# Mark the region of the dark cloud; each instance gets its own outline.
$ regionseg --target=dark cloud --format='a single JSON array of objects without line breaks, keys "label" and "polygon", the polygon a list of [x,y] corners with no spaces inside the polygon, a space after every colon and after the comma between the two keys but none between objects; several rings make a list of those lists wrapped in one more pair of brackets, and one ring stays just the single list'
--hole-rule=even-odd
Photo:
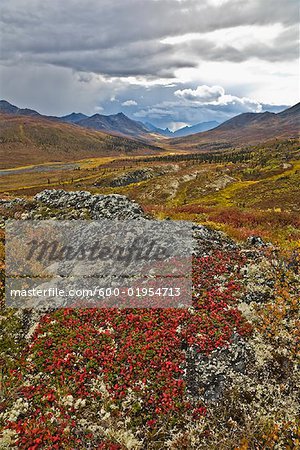
[{"label": "dark cloud", "polygon": [[169,45],[152,42],[148,42],[146,46],[141,42],[137,42],[124,47],[121,43],[119,47],[106,49],[81,52],[76,51],[42,55],[35,59],[48,63],[81,71],[90,71],[101,74],[118,77],[139,76],[165,78],[173,78],[174,70],[186,67],[195,67],[197,62],[192,62],[188,56],[184,57],[176,56],[174,47]]},{"label": "dark cloud", "polygon": [[[123,111],[136,119],[149,120],[160,126],[166,126],[174,122],[183,122],[191,124],[210,119],[223,120],[241,112],[264,109],[263,103],[251,99],[253,90],[235,78],[227,80],[221,71],[217,82],[202,78],[201,69],[206,64],[219,63],[240,65],[258,59],[262,72],[265,66],[295,60],[298,55],[298,0],[228,0],[218,5],[212,0],[5,0],[1,0],[0,7],[0,96],[22,107],[30,107],[48,114],[65,114],[74,110],[90,114],[100,110],[108,114]],[[254,36],[241,44],[237,38],[225,43],[210,34],[218,30],[222,33],[236,28],[251,27],[264,27],[280,25],[279,35],[265,41]],[[196,82],[184,83],[177,74],[181,68],[193,68],[199,75]],[[172,43],[165,39],[179,37],[188,33],[197,33],[197,38],[184,42],[180,40]]]},{"label": "dark cloud", "polygon": [[[176,45],[172,47],[160,42],[163,38],[194,32],[200,33],[225,28],[246,25],[264,25],[280,23],[287,27],[297,23],[297,0],[248,0],[231,0],[217,6],[209,1],[189,0],[178,1],[174,0],[84,0],[52,0],[48,2],[41,0],[26,0],[26,8],[23,0],[1,0],[1,23],[2,58],[7,62],[29,61],[46,63],[85,71],[117,76],[147,75],[161,77],[171,77],[176,69],[197,64],[191,62],[192,58],[197,61],[203,59],[240,62],[252,57],[273,61],[296,58],[295,32],[285,31],[282,37],[272,45],[251,45],[241,50],[236,49],[234,45],[225,47],[203,40],[195,41],[188,46]],[[184,48],[188,48],[188,58],[184,53]]]},{"label": "dark cloud", "polygon": [[111,95],[111,91],[118,88],[118,83],[109,83],[92,75],[87,78],[87,74],[76,73],[68,69],[53,66],[29,65],[20,64],[13,67],[8,67],[0,66],[0,98],[3,98],[20,107],[29,107],[38,111],[44,114],[59,115],[63,115],[73,111],[81,111],[87,114],[91,114],[95,113],[94,108],[102,102],[108,101]]},{"label": "dark cloud", "polygon": [[266,43],[253,36],[253,42],[240,48],[235,44],[239,44],[238,40],[230,45],[224,45],[204,39],[193,40],[190,42],[178,45],[178,52],[181,47],[182,54],[189,55],[192,57],[208,61],[227,61],[239,63],[254,58],[260,59],[269,62],[287,61],[297,59],[299,55],[299,31],[298,26],[294,26],[284,29],[271,43]]}]

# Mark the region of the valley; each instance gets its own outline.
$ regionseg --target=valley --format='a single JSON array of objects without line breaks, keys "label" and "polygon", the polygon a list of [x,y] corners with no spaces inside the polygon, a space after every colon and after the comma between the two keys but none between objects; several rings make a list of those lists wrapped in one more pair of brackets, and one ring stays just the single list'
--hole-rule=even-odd
[{"label": "valley", "polygon": [[199,223],[213,225],[239,239],[244,239],[254,233],[289,247],[294,247],[300,237],[298,216],[300,208],[298,197],[300,181],[300,158],[299,143],[297,138],[263,145],[215,153],[190,154],[165,152],[157,156],[108,157],[92,158],[65,163],[48,164],[5,170],[5,176],[0,176],[0,190],[2,198],[12,198],[16,196],[32,196],[44,189],[87,190],[94,194],[122,194],[138,202],[150,213],[159,218],[169,218],[185,220],[193,220]]},{"label": "valley", "polygon": [[[0,373],[0,425],[4,431],[0,446],[17,443],[17,448],[100,448],[109,450],[178,449],[276,449],[277,443],[291,449],[298,440],[298,418],[299,376],[296,362],[299,351],[300,151],[297,133],[298,109],[275,133],[273,128],[258,139],[251,124],[245,124],[245,140],[239,138],[241,131],[227,123],[226,142],[217,128],[188,137],[185,142],[152,136],[142,140],[98,131],[34,116],[2,114],[2,156],[0,174],[0,308],[1,315],[0,360],[4,363]],[[192,260],[192,306],[188,308],[109,308],[79,307],[18,310],[5,304],[5,227],[8,220],[95,220],[107,218],[117,220],[132,219],[179,220],[192,222],[197,250]],[[169,442],[168,447],[161,446],[161,442]]]}]

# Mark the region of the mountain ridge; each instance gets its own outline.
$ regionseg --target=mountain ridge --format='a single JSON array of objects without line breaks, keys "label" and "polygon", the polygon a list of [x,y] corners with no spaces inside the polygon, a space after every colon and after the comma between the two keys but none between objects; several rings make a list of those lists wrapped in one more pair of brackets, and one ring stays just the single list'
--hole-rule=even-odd
[{"label": "mountain ridge", "polygon": [[52,120],[60,121],[65,123],[76,124],[83,127],[105,132],[115,134],[120,134],[131,137],[137,137],[148,140],[153,133],[168,137],[179,137],[209,130],[219,125],[216,121],[203,122],[190,126],[183,127],[173,132],[168,129],[164,130],[149,123],[145,123],[131,119],[122,112],[109,115],[105,115],[97,113],[91,116],[79,112],[75,112],[62,116],[49,116],[41,114],[34,110],[26,108],[20,108],[4,100],[0,100],[0,113],[30,116],[37,116]]},{"label": "mountain ridge", "polygon": [[1,168],[7,168],[21,166],[31,164],[38,164],[46,162],[63,161],[71,161],[93,157],[109,156],[116,155],[140,155],[155,154],[164,150],[158,145],[148,143],[132,137],[120,136],[114,135],[103,132],[81,127],[76,125],[48,119],[42,116],[3,114],[0,113],[0,154]]},{"label": "mountain ridge", "polygon": [[34,110],[28,109],[23,109],[11,104],[5,100],[0,100],[0,113],[21,116],[34,116],[62,123],[67,123],[77,125],[86,128],[104,132],[111,134],[143,139],[148,141],[151,137],[151,133],[142,122],[138,122],[131,119],[121,112],[111,115],[102,115],[98,113],[90,116],[80,113],[73,113],[63,116],[49,116],[43,115]]},{"label": "mountain ridge", "polygon": [[179,146],[186,150],[202,150],[202,148],[209,149],[222,144],[228,147],[238,146],[248,144],[255,144],[277,138],[286,138],[299,137],[300,123],[300,103],[298,103],[279,113],[266,112],[260,113],[253,113],[249,112],[238,115],[230,119],[211,130],[181,138],[169,140],[167,141],[175,147]]},{"label": "mountain ridge", "polygon": [[59,117],[60,120],[67,123],[78,123],[79,121],[84,119],[88,117],[88,116],[82,113],[78,112],[73,112],[69,114],[64,116]]},{"label": "mountain ridge", "polygon": [[0,113],[11,114],[17,115],[36,116],[42,116],[41,114],[34,110],[27,108],[20,108],[12,104],[5,100],[0,100]]},{"label": "mountain ridge", "polygon": [[149,134],[149,130],[141,123],[133,120],[126,116],[124,113],[121,112],[116,114],[110,115],[102,115],[98,113],[84,119],[78,121],[76,124],[86,128],[90,128],[101,131],[106,131],[116,133],[121,133],[125,135],[133,136],[138,137],[145,137],[146,134]]},{"label": "mountain ridge", "polygon": [[[213,121],[200,123],[193,126],[180,129],[173,133],[168,129],[162,130],[149,123],[144,123],[130,119],[122,112],[111,115],[104,115],[97,113],[92,116],[87,116],[81,113],[73,113],[61,117],[40,115],[37,111],[26,108],[19,108],[4,100],[0,100],[0,113],[17,117],[32,117],[42,119],[52,123],[69,124],[76,128],[97,131],[112,136],[126,137],[146,143],[156,145],[162,138],[167,146],[173,148],[182,147],[183,150],[196,150],[220,148],[220,145],[225,145],[225,148],[247,144],[254,144],[274,138],[298,137],[300,126],[300,102],[280,112],[275,113],[266,111],[261,113],[246,112],[233,117],[226,121],[216,126],[217,122]],[[197,133],[190,133],[191,130],[197,130]],[[212,127],[207,130],[207,126]]]}]

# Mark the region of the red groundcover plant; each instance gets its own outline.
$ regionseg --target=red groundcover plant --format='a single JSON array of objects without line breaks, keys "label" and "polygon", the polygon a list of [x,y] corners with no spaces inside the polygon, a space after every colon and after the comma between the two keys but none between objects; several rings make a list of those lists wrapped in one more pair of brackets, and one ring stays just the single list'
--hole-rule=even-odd
[{"label": "red groundcover plant", "polygon": [[[77,422],[78,418],[93,421],[101,409],[105,418],[100,422],[102,427],[108,427],[114,421],[127,419],[131,430],[135,433],[142,429],[150,433],[163,423],[178,427],[188,417],[195,421],[201,420],[206,413],[205,404],[187,397],[184,373],[185,349],[190,346],[205,354],[229,344],[233,333],[246,334],[251,330],[235,306],[240,289],[238,278],[239,256],[233,253],[225,255],[218,251],[212,255],[193,259],[193,309],[61,309],[42,317],[28,347],[23,353],[21,367],[11,373],[11,384],[19,385],[16,396],[26,402],[26,411],[15,420],[8,421],[7,428],[16,432],[18,449],[38,449],[85,448],[87,442],[91,442],[92,448],[107,449],[125,448],[117,442],[104,437],[100,438],[87,427],[83,429]],[[95,388],[100,379],[101,388]]]}]

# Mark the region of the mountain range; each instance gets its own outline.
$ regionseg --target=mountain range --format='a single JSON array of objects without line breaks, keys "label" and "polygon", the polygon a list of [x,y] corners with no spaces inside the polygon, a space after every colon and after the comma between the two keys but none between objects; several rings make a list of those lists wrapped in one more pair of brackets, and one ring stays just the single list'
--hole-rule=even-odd
[{"label": "mountain range", "polygon": [[[44,116],[33,110],[25,108],[21,109],[5,101],[0,101],[0,158],[2,167],[15,167],[19,165],[33,164],[56,161],[69,161],[92,157],[114,155],[134,155],[155,154],[165,151],[191,152],[223,149],[251,145],[276,139],[299,138],[300,122],[300,103],[279,113],[266,112],[262,113],[244,113],[232,118],[212,129],[181,137],[169,138],[160,134],[154,129],[150,129],[143,123],[134,121],[122,113],[106,116],[98,114],[88,117],[80,113],[75,113],[62,117]],[[214,125],[209,121],[210,126]]]},{"label": "mountain range", "polygon": [[4,100],[0,100],[0,113],[9,114],[42,117],[52,120],[61,121],[67,123],[75,124],[83,127],[105,132],[112,134],[119,134],[131,137],[135,137],[146,140],[154,133],[166,137],[179,137],[209,130],[219,125],[219,123],[215,121],[205,122],[191,126],[187,126],[173,132],[168,129],[163,130],[149,123],[144,123],[137,121],[131,119],[121,112],[113,115],[107,115],[97,114],[90,116],[80,113],[73,112],[73,113],[61,117],[53,116],[44,116],[36,111],[27,108],[23,109],[11,104]]},{"label": "mountain range", "polygon": [[173,132],[168,129],[163,130],[148,122],[144,123],[133,120],[121,112],[116,114],[110,115],[95,114],[91,116],[75,112],[61,117],[40,115],[37,111],[26,108],[19,108],[2,99],[0,103],[0,114],[19,116],[25,116],[73,126],[77,129],[88,129],[92,131],[98,131],[110,135],[134,139],[145,144],[162,146],[170,148],[196,151],[204,149],[218,149],[221,145],[225,148],[247,144],[253,144],[275,138],[282,138],[299,136],[299,103],[281,112],[245,113],[238,115],[221,124],[215,121],[204,122],[191,126],[187,126]]}]

